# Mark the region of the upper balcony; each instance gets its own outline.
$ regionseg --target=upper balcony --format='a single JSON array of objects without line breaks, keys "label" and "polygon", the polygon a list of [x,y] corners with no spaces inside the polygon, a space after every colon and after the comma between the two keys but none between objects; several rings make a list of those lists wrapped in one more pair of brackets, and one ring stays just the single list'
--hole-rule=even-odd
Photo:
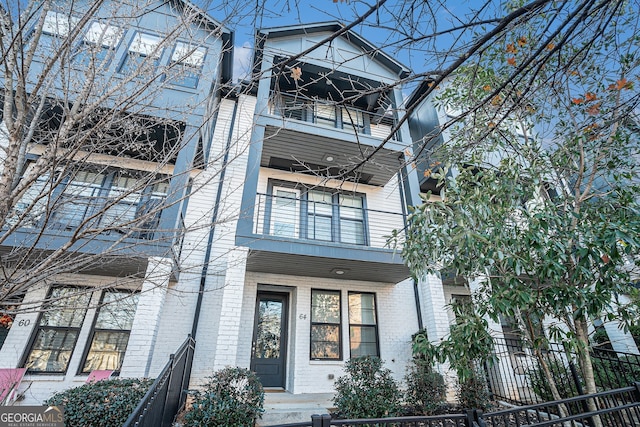
[{"label": "upper balcony", "polygon": [[95,273],[102,273],[111,258],[120,274],[135,274],[146,269],[146,258],[169,253],[175,231],[170,232],[158,230],[169,187],[168,177],[161,175],[141,176],[141,172],[95,167],[94,170],[62,171],[55,174],[47,173],[39,177],[25,191],[15,206],[6,224],[0,252],[7,254],[17,250],[27,253],[35,259],[58,249],[68,247],[69,258],[85,255],[102,257],[102,261],[91,267]]},{"label": "upper balcony", "polygon": [[[331,129],[341,129],[353,134],[370,136],[379,139],[388,138],[395,124],[394,118],[389,114],[379,114],[354,107],[341,105],[323,98],[309,98],[302,95],[295,95],[279,93],[272,93],[269,104],[269,114],[283,118],[295,120]],[[399,134],[394,134],[391,140],[400,141]]]}]

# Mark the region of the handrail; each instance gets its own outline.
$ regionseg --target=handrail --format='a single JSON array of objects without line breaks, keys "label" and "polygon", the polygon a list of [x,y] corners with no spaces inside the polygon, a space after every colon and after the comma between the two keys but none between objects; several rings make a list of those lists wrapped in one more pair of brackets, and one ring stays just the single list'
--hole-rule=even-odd
[{"label": "handrail", "polygon": [[189,385],[184,383],[190,378],[186,373],[190,368],[196,341],[189,335],[184,342],[175,353],[170,355],[170,359],[140,402],[124,423],[122,427],[169,427],[178,411],[184,404],[186,397],[186,389]]}]

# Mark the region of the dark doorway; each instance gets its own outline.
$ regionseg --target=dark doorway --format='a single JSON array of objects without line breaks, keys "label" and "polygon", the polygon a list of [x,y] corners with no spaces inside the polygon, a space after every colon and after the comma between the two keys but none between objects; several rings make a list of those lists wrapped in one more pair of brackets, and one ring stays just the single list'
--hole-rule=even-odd
[{"label": "dark doorway", "polygon": [[287,324],[288,294],[269,292],[258,292],[256,304],[251,362],[251,368],[259,377],[264,387],[285,387],[285,369]]}]

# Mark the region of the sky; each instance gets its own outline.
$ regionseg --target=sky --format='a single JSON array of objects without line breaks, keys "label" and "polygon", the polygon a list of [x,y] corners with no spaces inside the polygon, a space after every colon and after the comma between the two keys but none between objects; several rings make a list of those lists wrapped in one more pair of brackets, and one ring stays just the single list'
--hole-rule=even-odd
[{"label": "sky", "polygon": [[[235,32],[234,67],[234,80],[240,79],[251,63],[256,28],[265,28],[318,22],[335,21],[348,24],[370,7],[369,3],[358,0],[350,1],[316,0],[257,0],[246,2],[202,0],[199,5],[216,19]],[[408,1],[388,0],[384,9],[370,16],[363,25],[358,26],[354,30],[375,46],[382,47],[384,51],[409,68],[419,73],[425,71],[430,65],[429,49],[412,49],[389,46],[398,36],[396,29],[397,25],[391,18],[394,14],[413,15],[411,19],[415,24],[426,32],[432,30],[424,26],[431,20],[423,15],[425,11],[407,8]],[[459,0],[447,1],[447,6],[429,6],[442,27],[454,25],[471,9],[470,2]],[[447,50],[454,40],[446,35],[438,38],[438,49]]]}]

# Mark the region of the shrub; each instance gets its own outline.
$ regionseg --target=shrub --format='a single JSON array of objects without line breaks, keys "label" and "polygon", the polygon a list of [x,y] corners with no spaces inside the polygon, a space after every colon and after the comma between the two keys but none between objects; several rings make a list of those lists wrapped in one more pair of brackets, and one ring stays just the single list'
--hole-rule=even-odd
[{"label": "shrub", "polygon": [[96,426],[107,427],[121,427],[139,403],[153,382],[153,380],[145,379],[115,379],[99,381],[57,393],[43,403],[47,405],[63,405],[65,414],[65,427],[92,427]]},{"label": "shrub", "polygon": [[192,408],[184,415],[184,426],[189,427],[201,426],[214,427],[218,426],[233,427],[252,427],[263,412],[264,392],[261,384],[256,374],[246,369],[235,367],[228,367],[214,373],[205,385],[204,390],[193,392],[194,401]]},{"label": "shrub", "polygon": [[345,365],[346,375],[339,378],[335,383],[336,393],[333,399],[339,417],[348,418],[376,418],[396,415],[401,409],[401,395],[396,382],[391,376],[391,371],[382,367],[382,361],[376,357],[365,356],[349,360]]},{"label": "shrub", "polygon": [[407,391],[405,397],[405,402],[408,406],[411,413],[418,415],[432,415],[445,407],[446,393],[446,386],[443,377],[439,373],[434,371],[431,363],[427,361],[419,359],[414,359],[413,364],[409,368],[405,378],[405,382],[407,386]]},{"label": "shrub", "polygon": [[457,393],[460,406],[464,409],[479,409],[486,411],[491,406],[490,395],[486,381],[481,374],[481,373],[476,370],[472,374],[465,377],[459,382]]},{"label": "shrub", "polygon": [[594,376],[597,386],[605,390],[626,387],[633,385],[636,381],[640,381],[640,357],[633,355],[616,357],[615,353],[599,356],[595,354],[592,356],[592,360],[594,372]]},{"label": "shrub", "polygon": [[[562,359],[550,358],[546,361],[552,374],[558,390],[561,394],[560,398],[569,398],[579,395],[575,381],[569,367],[565,363]],[[538,365],[534,368],[529,370],[527,374],[532,388],[536,395],[544,401],[550,401],[554,400],[552,393],[547,380],[541,367]]]}]

